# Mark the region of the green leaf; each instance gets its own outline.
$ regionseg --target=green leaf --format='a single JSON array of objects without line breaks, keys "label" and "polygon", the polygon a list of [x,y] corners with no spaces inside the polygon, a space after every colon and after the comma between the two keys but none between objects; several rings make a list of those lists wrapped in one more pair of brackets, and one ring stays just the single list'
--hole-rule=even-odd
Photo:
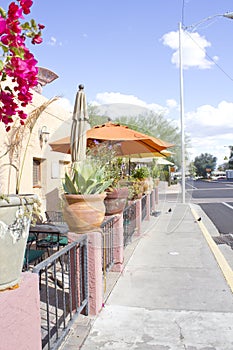
[{"label": "green leaf", "polygon": [[4,53],[7,53],[9,49],[8,46],[4,45],[5,44],[0,43],[0,47],[1,47]]},{"label": "green leaf", "polygon": [[4,63],[1,59],[0,61],[0,71],[3,70],[4,66]]},{"label": "green leaf", "polygon": [[24,30],[30,30],[31,28],[30,24],[28,23],[30,22],[26,22],[22,24],[21,23],[21,28]]},{"label": "green leaf", "polygon": [[12,50],[15,54],[17,56],[23,59],[24,58],[24,54],[25,52],[23,48],[19,47],[18,48],[14,47],[13,46]]},{"label": "green leaf", "polygon": [[79,162],[75,164],[72,171],[73,173],[73,179],[72,179],[66,175],[65,180],[65,186],[63,185],[64,189],[68,192],[74,191],[75,186],[76,193],[83,194],[95,194],[104,192],[112,183],[114,179],[109,179],[106,181],[105,167],[99,168],[98,164],[94,163],[90,160],[87,159],[83,162]]},{"label": "green leaf", "polygon": [[25,33],[28,38],[33,38],[34,37],[34,33],[31,31],[26,33]]},{"label": "green leaf", "polygon": [[6,13],[2,7],[0,7],[0,13],[1,17],[6,18]]},{"label": "green leaf", "polygon": [[3,71],[1,81],[6,81],[7,77],[6,73],[4,72]]},{"label": "green leaf", "polygon": [[7,86],[3,89],[12,93],[13,93],[12,89],[8,86]]},{"label": "green leaf", "polygon": [[31,25],[34,30],[37,30],[37,25],[35,20],[33,19],[31,19]]},{"label": "green leaf", "polygon": [[111,185],[113,181],[113,179],[108,179],[110,180],[106,181],[99,186],[98,189],[98,193],[103,193],[110,185],[111,187]]},{"label": "green leaf", "polygon": [[65,174],[65,179],[63,183],[63,188],[65,192],[66,193],[73,194],[77,194],[77,192],[76,188],[71,180],[68,175],[69,174]]}]

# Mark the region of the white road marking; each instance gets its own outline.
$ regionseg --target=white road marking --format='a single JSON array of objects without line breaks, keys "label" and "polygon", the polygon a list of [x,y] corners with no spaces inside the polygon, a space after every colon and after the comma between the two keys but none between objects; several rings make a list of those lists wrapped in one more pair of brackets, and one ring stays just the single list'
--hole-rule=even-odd
[{"label": "white road marking", "polygon": [[229,204],[225,202],[222,202],[222,204],[223,204],[231,209],[233,209],[233,206],[232,206]]}]

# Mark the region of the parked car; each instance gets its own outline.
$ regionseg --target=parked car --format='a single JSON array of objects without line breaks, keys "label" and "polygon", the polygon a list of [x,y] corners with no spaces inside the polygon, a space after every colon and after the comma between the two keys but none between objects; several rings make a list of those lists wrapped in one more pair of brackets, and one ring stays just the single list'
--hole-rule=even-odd
[{"label": "parked car", "polygon": [[211,173],[211,179],[214,180],[219,180],[226,179],[226,172],[224,171],[218,171]]}]

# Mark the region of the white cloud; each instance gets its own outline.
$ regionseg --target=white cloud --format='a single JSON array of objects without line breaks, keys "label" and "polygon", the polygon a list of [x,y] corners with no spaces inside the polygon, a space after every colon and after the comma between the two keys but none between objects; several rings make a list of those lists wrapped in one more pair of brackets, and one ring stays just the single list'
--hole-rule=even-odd
[{"label": "white cloud", "polygon": [[56,101],[53,103],[56,104],[62,108],[69,111],[69,112],[73,112],[73,106],[70,101],[69,99],[65,98],[61,97],[63,98],[60,98]]},{"label": "white cloud", "polygon": [[197,108],[196,111],[190,112],[186,114],[186,119],[187,131],[192,131],[192,133],[196,133],[201,134],[203,131],[205,135],[207,132],[211,135],[216,135],[222,133],[224,130],[224,133],[230,130],[233,132],[233,103],[224,101],[223,101],[218,104],[217,108],[210,105],[204,105]]},{"label": "white cloud", "polygon": [[99,93],[96,95],[96,99],[99,104],[121,103],[135,104],[137,105],[144,106],[145,106],[146,103],[141,100],[137,97],[132,95],[125,95],[118,92],[105,92],[103,93]]},{"label": "white cloud", "polygon": [[218,158],[218,164],[224,163],[224,157],[229,153],[225,146],[233,144],[233,103],[223,101],[216,107],[205,105],[201,106],[194,111],[186,114],[185,118],[186,132],[190,135],[192,147],[191,152],[192,158],[203,153],[210,153]]},{"label": "white cloud", "polygon": [[226,162],[225,157],[229,157],[230,152],[228,146],[232,144],[232,134],[225,134],[223,135],[210,136],[202,137],[193,137],[192,140],[192,147],[189,151],[191,160],[192,159],[193,161],[195,157],[201,155],[201,153],[208,153],[216,157],[217,157],[217,163],[218,165],[222,164]]},{"label": "white cloud", "polygon": [[[190,67],[196,67],[200,69],[209,69],[214,63],[206,58],[206,48],[211,46],[211,43],[206,40],[205,37],[196,32],[193,33],[181,30],[181,33],[183,68],[186,69]],[[172,63],[179,67],[179,32],[173,32],[166,33],[161,39],[164,45],[169,47],[176,52],[172,53],[171,61]],[[216,60],[218,59],[215,55],[214,59]]]},{"label": "white cloud", "polygon": [[170,109],[177,108],[178,106],[177,101],[173,99],[168,99],[166,102],[167,107]]},{"label": "white cloud", "polygon": [[52,36],[52,38],[51,36],[48,42],[48,45],[53,46],[62,46],[62,43],[57,41],[57,39],[56,38]]},{"label": "white cloud", "polygon": [[118,104],[116,103],[126,104],[138,106],[151,110],[155,111],[155,112],[167,114],[168,112],[168,108],[162,106],[155,103],[149,104],[141,100],[137,97],[133,95],[128,95],[122,94],[118,92],[105,92],[103,93],[98,93],[96,96],[96,100],[91,102],[91,104],[96,105],[97,105]]}]

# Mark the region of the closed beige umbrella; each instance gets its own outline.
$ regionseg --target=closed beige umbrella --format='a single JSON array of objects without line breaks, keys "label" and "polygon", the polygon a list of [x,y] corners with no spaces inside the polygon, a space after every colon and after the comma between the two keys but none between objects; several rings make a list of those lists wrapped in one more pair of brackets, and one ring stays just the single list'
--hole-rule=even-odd
[{"label": "closed beige umbrella", "polygon": [[84,91],[84,86],[79,84],[79,89],[76,95],[75,106],[74,106],[72,126],[71,127],[70,146],[70,150],[72,162],[82,161],[86,156],[86,131],[90,128],[88,115],[87,108],[86,97]]}]

